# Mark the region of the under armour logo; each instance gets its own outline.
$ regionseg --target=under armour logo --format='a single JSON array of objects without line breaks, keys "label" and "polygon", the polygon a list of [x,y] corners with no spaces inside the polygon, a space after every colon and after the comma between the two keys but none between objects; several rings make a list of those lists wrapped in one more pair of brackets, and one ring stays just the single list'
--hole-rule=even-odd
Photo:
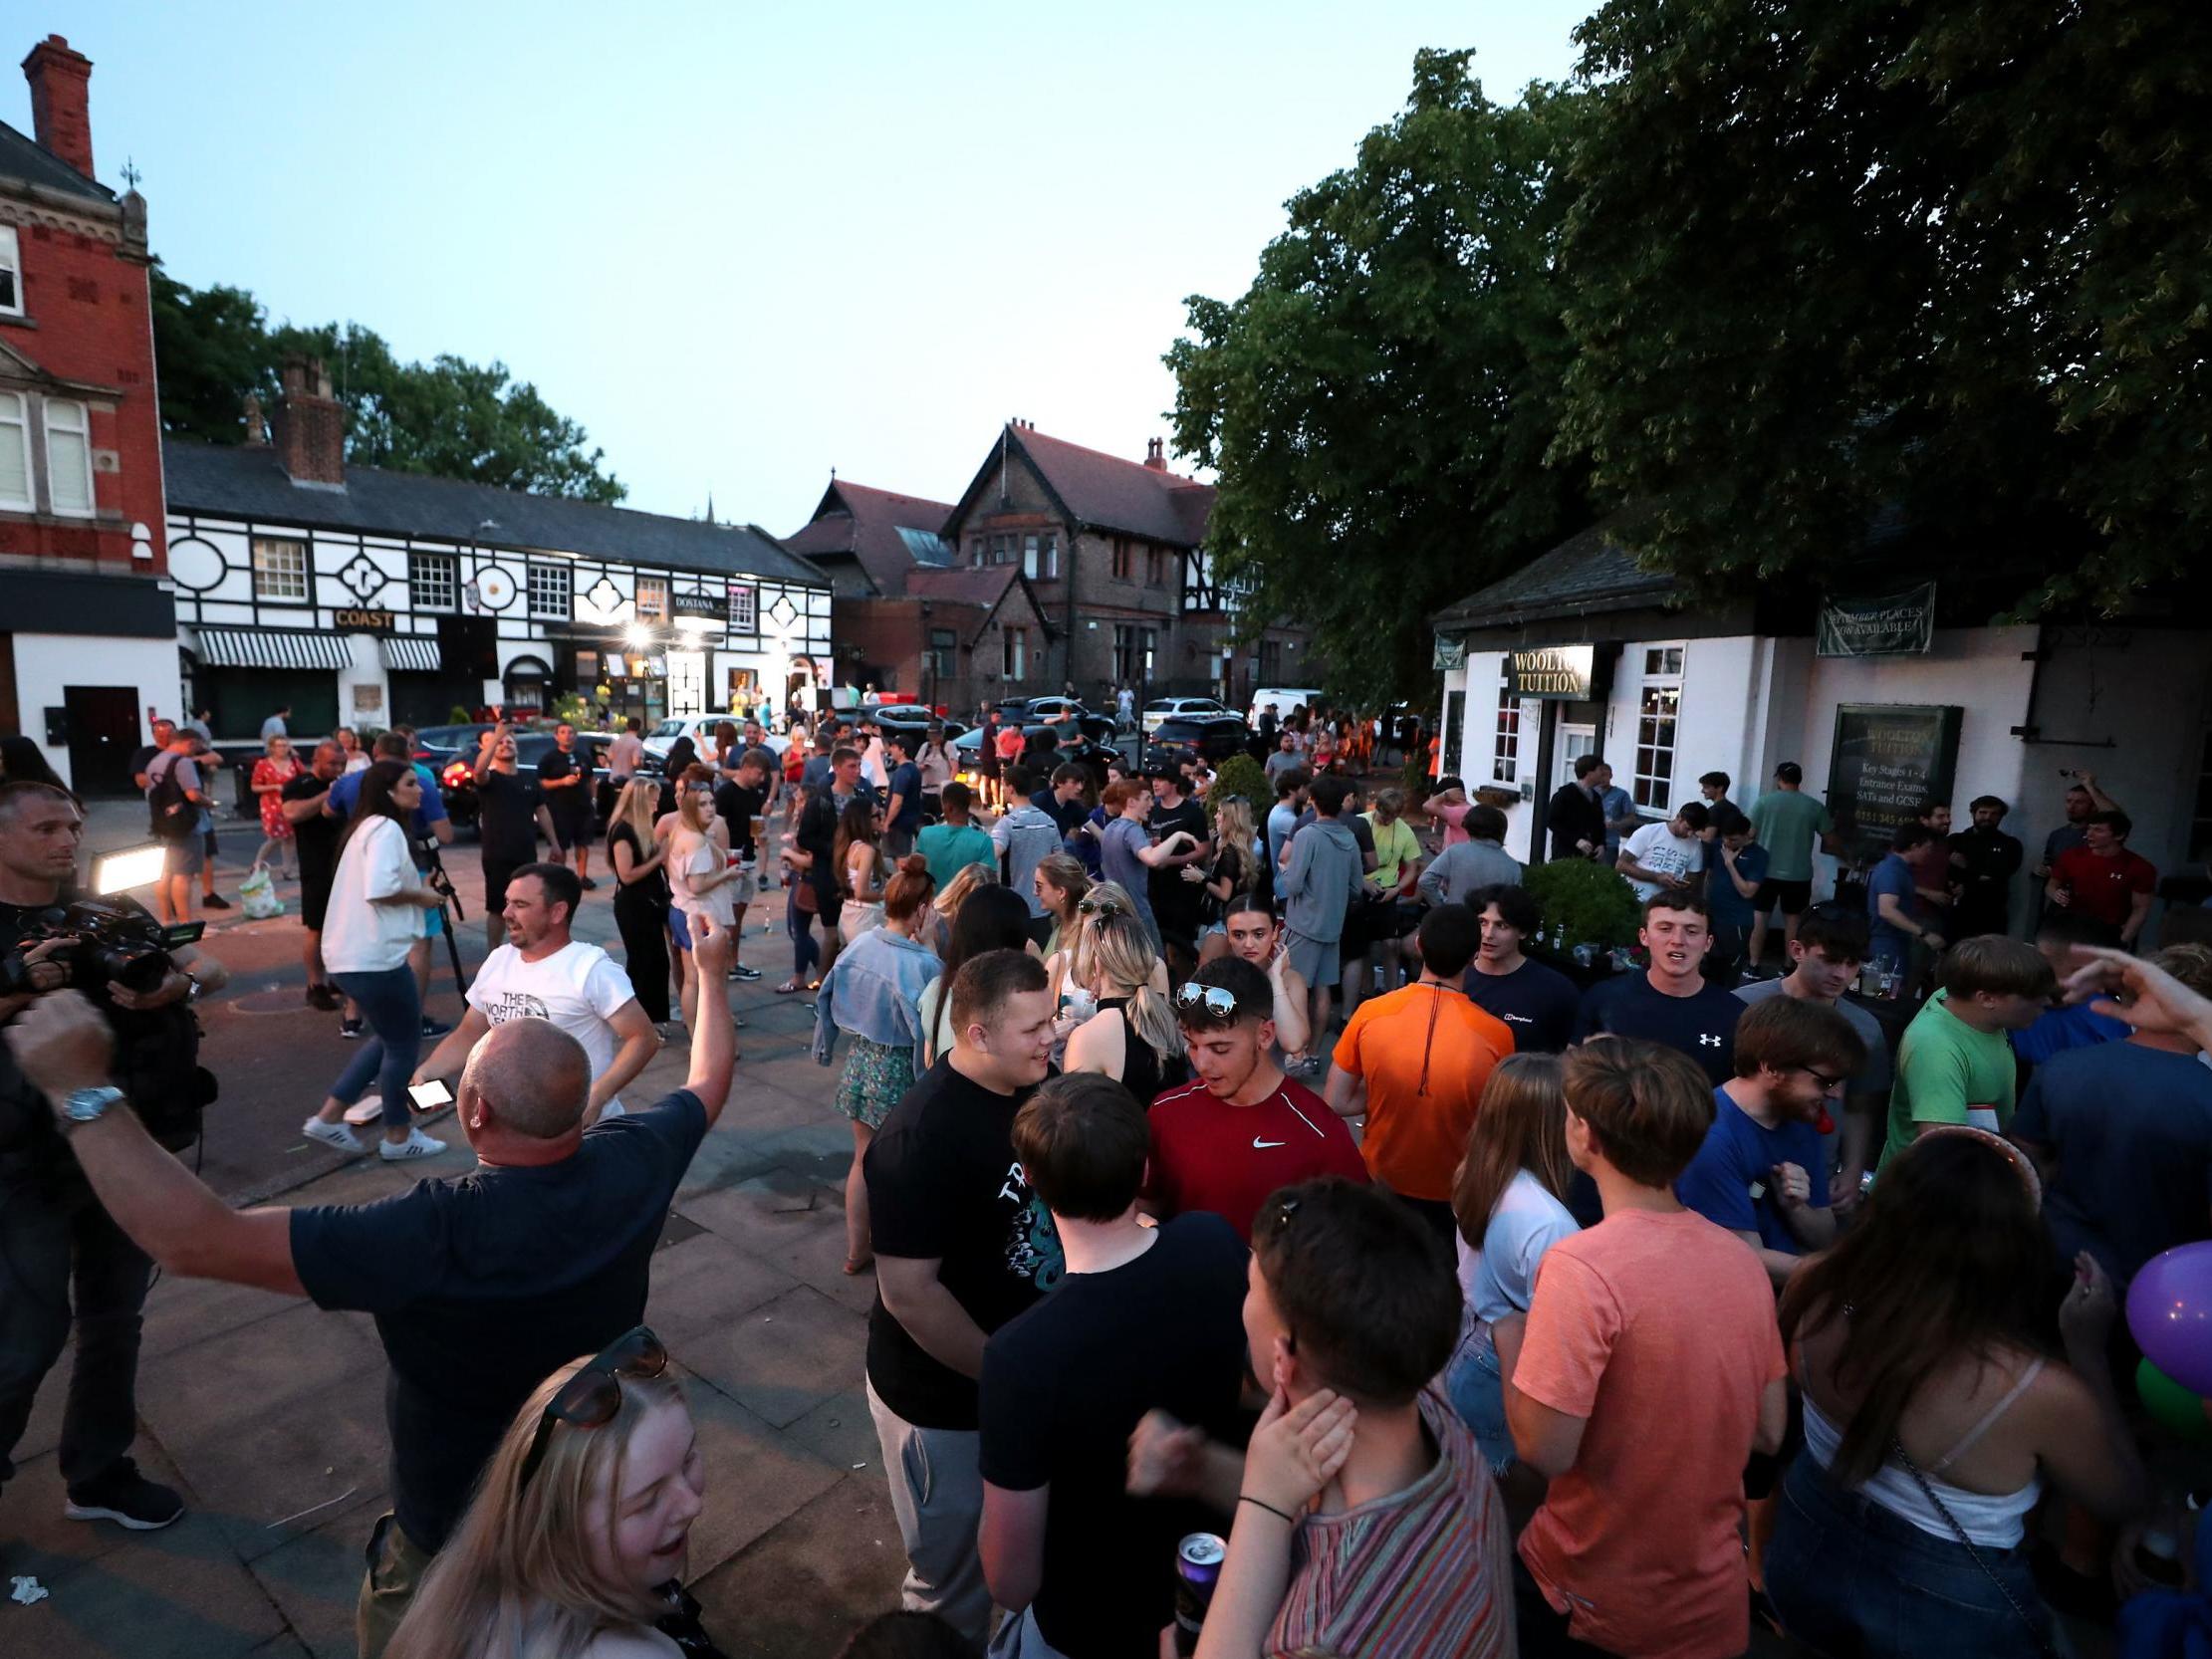
[{"label": "under armour logo", "polygon": [[1707,1034],[1701,1034],[1698,1039],[1700,1046],[1709,1046],[1717,1049],[1722,1046],[1722,1039],[1719,1035]]}]

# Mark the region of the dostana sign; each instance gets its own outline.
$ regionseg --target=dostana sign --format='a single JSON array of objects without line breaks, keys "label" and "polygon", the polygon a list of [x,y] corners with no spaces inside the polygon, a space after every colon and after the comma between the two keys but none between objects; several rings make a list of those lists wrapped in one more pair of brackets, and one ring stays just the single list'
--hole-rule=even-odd
[{"label": "dostana sign", "polygon": [[1511,651],[1506,662],[1507,694],[1513,697],[1589,701],[1594,691],[1595,645],[1581,644]]}]

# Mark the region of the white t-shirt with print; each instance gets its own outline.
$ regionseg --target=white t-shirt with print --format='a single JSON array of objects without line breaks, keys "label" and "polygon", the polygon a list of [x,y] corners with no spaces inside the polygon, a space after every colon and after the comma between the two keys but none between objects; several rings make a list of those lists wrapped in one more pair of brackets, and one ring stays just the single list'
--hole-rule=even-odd
[{"label": "white t-shirt with print", "polygon": [[[1685,877],[1702,869],[1704,861],[1704,842],[1696,836],[1677,836],[1671,832],[1668,820],[1643,826],[1622,842],[1622,850],[1634,863],[1647,870]],[[1631,879],[1638,901],[1646,901],[1661,890],[1657,883]]]},{"label": "white t-shirt with print", "polygon": [[[484,961],[467,993],[467,1001],[495,1027],[522,1018],[545,1019],[576,1039],[585,1049],[595,1083],[612,1063],[616,1047],[612,1017],[636,996],[625,971],[598,946],[576,940],[539,962],[526,961],[515,944],[504,944]],[[620,1116],[624,1109],[618,1097],[608,1100],[601,1117]]]},{"label": "white t-shirt with print", "polygon": [[412,903],[378,903],[373,899],[422,884],[403,832],[395,822],[379,815],[366,820],[348,836],[335,872],[321,940],[322,959],[331,974],[383,972],[404,965],[413,942],[425,934],[424,909]]}]

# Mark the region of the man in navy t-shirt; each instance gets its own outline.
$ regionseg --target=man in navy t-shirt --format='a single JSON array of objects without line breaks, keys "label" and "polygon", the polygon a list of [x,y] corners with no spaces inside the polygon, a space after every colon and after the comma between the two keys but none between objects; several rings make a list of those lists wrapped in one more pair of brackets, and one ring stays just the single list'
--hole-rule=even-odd
[{"label": "man in navy t-shirt", "polygon": [[1829,1122],[1828,1104],[1865,1062],[1864,1045],[1843,1016],[1828,1005],[1801,998],[1775,997],[1747,1009],[1734,1032],[1734,1077],[1715,1090],[1715,1116],[1702,1148],[1674,1184],[1679,1202],[1741,1237],[1759,1256],[1778,1287],[1787,1281],[1805,1252],[1825,1248],[1836,1236],[1821,1137]]},{"label": "man in navy t-shirt", "polygon": [[1578,1042],[1602,1033],[1637,1038],[1673,1048],[1698,1064],[1716,1088],[1734,1075],[1733,1034],[1746,1006],[1725,990],[1704,980],[1701,969],[1712,940],[1704,902],[1691,894],[1662,888],[1645,903],[1639,939],[1650,959],[1646,972],[1618,975],[1594,986],[1584,997],[1575,1035]]},{"label": "man in navy t-shirt", "polygon": [[[677,1184],[728,1095],[735,1051],[724,999],[703,998],[686,1086],[647,1109],[582,1129],[592,1070],[583,1047],[551,1023],[525,1018],[494,1029],[472,1053],[458,1089],[457,1114],[481,1167],[460,1179],[424,1181],[371,1205],[234,1211],[152,1140],[111,1086],[111,1041],[105,1020],[74,992],[42,997],[6,1034],[21,1071],[54,1102],[78,1160],[113,1219],[166,1271],[312,1299],[321,1307],[371,1312],[391,1369],[385,1393],[393,1509],[376,1523],[360,1613],[365,1651],[381,1652],[437,1550],[464,1514],[478,1476],[531,1391],[560,1364],[601,1348],[642,1320],[652,1253]],[[734,956],[730,934],[694,922],[694,954],[706,984],[720,984]]]},{"label": "man in navy t-shirt", "polygon": [[1466,900],[1481,920],[1481,944],[1461,983],[1462,992],[1475,1004],[1509,1027],[1518,1053],[1561,1053],[1575,1037],[1581,993],[1565,975],[1524,955],[1523,942],[1538,931],[1542,917],[1540,902],[1527,888],[1516,883],[1499,883],[1476,889]]},{"label": "man in navy t-shirt", "polygon": [[883,849],[896,859],[910,854],[922,822],[922,781],[919,769],[911,757],[915,741],[909,733],[889,727],[883,742],[889,765]]}]

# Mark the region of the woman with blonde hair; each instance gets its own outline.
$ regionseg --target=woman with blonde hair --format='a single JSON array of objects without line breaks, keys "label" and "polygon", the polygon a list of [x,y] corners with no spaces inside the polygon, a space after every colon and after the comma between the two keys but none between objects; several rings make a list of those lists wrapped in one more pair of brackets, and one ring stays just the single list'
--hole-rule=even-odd
[{"label": "woman with blonde hair", "polygon": [[1216,850],[1211,863],[1202,870],[1196,865],[1185,866],[1185,879],[1201,879],[1204,889],[1200,912],[1204,922],[1199,939],[1198,961],[1210,961],[1228,953],[1225,919],[1228,903],[1253,889],[1258,867],[1254,852],[1255,830],[1250,803],[1241,796],[1227,796],[1215,808],[1213,840]]},{"label": "woman with blonde hair", "polygon": [[251,791],[258,799],[258,811],[265,836],[252,862],[266,865],[273,852],[283,859],[285,879],[295,879],[294,857],[295,833],[292,824],[283,816],[281,795],[284,787],[298,777],[303,769],[287,737],[279,735],[266,740],[266,756],[256,761],[250,776]]},{"label": "woman with blonde hair", "polygon": [[939,891],[933,903],[933,915],[929,927],[928,939],[933,949],[942,957],[947,953],[956,920],[970,895],[981,887],[997,884],[997,874],[992,865],[980,861],[961,866]]},{"label": "woman with blonde hair", "polygon": [[710,1659],[721,1652],[699,1626],[697,1604],[682,1590],[689,1533],[703,1507],[705,1469],[693,1422],[659,1339],[641,1325],[619,1337],[599,1355],[560,1367],[536,1389],[500,1442],[462,1524],[437,1553],[384,1652],[387,1659],[676,1659],[684,1653]]},{"label": "woman with blonde hair", "polygon": [[1057,955],[1065,942],[1072,942],[1081,918],[1078,908],[1091,889],[1091,879],[1079,858],[1065,851],[1052,853],[1040,860],[1033,873],[1033,889],[1052,926],[1042,950],[1048,960]]},{"label": "woman with blonde hair", "polygon": [[[1458,1272],[1464,1299],[1462,1338],[1445,1375],[1447,1394],[1501,1481],[1514,1469],[1516,1453],[1506,1422],[1501,1378],[1515,1355],[1501,1352],[1492,1327],[1529,1309],[1539,1260],[1552,1245],[1580,1230],[1563,1199],[1575,1171],[1567,1150],[1560,1061],[1554,1055],[1518,1054],[1499,1062],[1485,1083],[1450,1199],[1458,1227]],[[1518,1319],[1508,1326],[1510,1347],[1520,1331]]]},{"label": "woman with blonde hair", "polygon": [[664,1038],[670,1011],[668,938],[670,891],[664,867],[668,845],[653,835],[659,786],[649,779],[633,778],[618,792],[609,824],[606,857],[617,883],[612,907],[625,951],[625,968],[641,1009]]},{"label": "woman with blonde hair", "polygon": [[939,982],[943,965],[921,938],[932,912],[928,903],[935,884],[922,855],[903,858],[885,887],[882,925],[866,930],[839,955],[820,987],[813,1052],[818,1064],[830,1066],[838,1033],[853,1039],[836,1097],[837,1108],[852,1121],[854,1152],[846,1183],[847,1275],[858,1275],[873,1260],[862,1160],[875,1130],[914,1081],[923,1038],[921,1006],[929,987]]},{"label": "woman with blonde hair", "polygon": [[1161,960],[1148,931],[1133,915],[1113,914],[1099,918],[1089,931],[1090,980],[1087,987],[1097,997],[1097,1012],[1068,1038],[1064,1071],[1097,1071],[1120,1081],[1146,1107],[1164,1089],[1177,1086],[1188,1077],[1188,1065],[1176,1016],[1166,997],[1151,985]]},{"label": "woman with blonde hair", "polygon": [[835,842],[835,860],[844,900],[839,919],[840,935],[845,945],[851,945],[865,932],[882,924],[884,886],[891,869],[881,846],[882,832],[881,810],[866,795],[858,795],[843,809]]},{"label": "woman with blonde hair", "polygon": [[699,997],[703,994],[699,974],[691,959],[691,918],[704,914],[719,929],[736,925],[735,882],[741,871],[730,860],[726,826],[714,809],[715,773],[702,763],[688,765],[677,782],[674,821],[663,828],[668,842],[665,862],[671,891],[669,932],[677,947],[681,1009],[687,1030],[694,1028]]}]

